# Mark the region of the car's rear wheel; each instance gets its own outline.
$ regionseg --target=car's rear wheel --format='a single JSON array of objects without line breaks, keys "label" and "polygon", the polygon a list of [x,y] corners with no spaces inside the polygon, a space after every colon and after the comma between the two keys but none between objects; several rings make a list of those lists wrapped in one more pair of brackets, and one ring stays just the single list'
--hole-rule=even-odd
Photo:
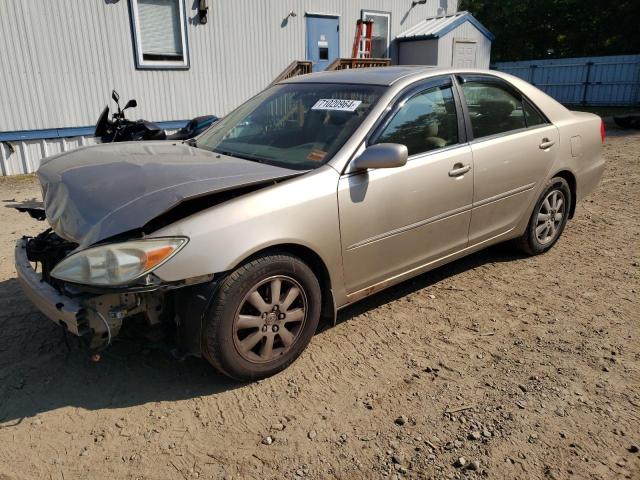
[{"label": "car's rear wheel", "polygon": [[525,232],[517,241],[518,246],[526,253],[530,255],[535,255],[543,253],[550,249],[557,241],[562,233],[568,220],[571,202],[571,191],[566,180],[560,177],[554,177],[540,196],[537,202]]},{"label": "car's rear wheel", "polygon": [[320,315],[321,295],[319,283],[312,270],[299,258],[285,254],[276,253],[259,257],[242,265],[224,279],[218,291],[212,307],[207,316],[203,331],[205,357],[224,374],[239,380],[255,380],[273,375],[290,365],[302,352],[311,339],[317,327]]}]

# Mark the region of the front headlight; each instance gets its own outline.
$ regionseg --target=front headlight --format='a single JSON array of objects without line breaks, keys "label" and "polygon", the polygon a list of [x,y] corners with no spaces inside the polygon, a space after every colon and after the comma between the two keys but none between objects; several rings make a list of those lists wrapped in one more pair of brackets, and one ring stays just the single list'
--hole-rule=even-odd
[{"label": "front headlight", "polygon": [[74,254],[63,260],[52,270],[51,275],[60,280],[81,284],[103,286],[114,286],[126,284],[141,277],[150,272],[172,257],[187,243],[187,238],[164,238],[144,240],[140,240],[104,245],[84,250]]}]

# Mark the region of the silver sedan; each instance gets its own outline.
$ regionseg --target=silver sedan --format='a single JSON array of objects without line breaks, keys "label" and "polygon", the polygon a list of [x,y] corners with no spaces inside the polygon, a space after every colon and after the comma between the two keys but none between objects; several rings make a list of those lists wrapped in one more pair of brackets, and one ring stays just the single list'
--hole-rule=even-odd
[{"label": "silver sedan", "polygon": [[192,141],[119,143],[86,147],[48,159],[37,172],[43,189],[43,206],[17,206],[52,227],[40,235],[18,241],[15,266],[26,294],[49,318],[85,340],[93,351],[107,347],[125,322],[137,322],[170,335],[186,353],[204,357],[223,373],[240,380],[264,378],[285,368],[299,356],[313,336],[320,320],[335,321],[337,310],[385,288],[496,243],[512,240],[528,255],[543,254],[557,242],[578,201],[594,189],[602,176],[604,129],[599,116],[569,110],[523,80],[493,71],[448,70],[420,67],[393,67],[312,74],[287,80],[256,95]]}]

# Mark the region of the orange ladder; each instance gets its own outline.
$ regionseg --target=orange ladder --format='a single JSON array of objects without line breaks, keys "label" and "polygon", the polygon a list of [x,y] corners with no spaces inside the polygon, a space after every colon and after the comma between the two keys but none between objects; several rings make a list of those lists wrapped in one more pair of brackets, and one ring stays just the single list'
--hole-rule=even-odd
[{"label": "orange ladder", "polygon": [[352,51],[352,58],[371,58],[372,42],[373,24],[373,20],[358,20],[356,26],[356,37],[355,35]]}]

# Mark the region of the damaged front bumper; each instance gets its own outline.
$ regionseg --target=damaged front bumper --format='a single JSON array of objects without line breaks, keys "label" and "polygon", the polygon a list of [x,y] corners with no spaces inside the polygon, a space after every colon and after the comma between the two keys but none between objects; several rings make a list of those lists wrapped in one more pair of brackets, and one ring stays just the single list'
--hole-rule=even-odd
[{"label": "damaged front bumper", "polygon": [[60,293],[54,288],[43,280],[40,274],[36,271],[28,260],[26,247],[28,239],[24,238],[18,241],[15,248],[15,266],[19,282],[25,294],[34,305],[47,317],[55,323],[62,326],[71,333],[78,336],[86,336],[90,334],[90,330],[86,314],[81,305],[81,299],[69,297]]},{"label": "damaged front bumper", "polygon": [[148,325],[158,325],[163,311],[162,296],[151,292],[143,294],[124,291],[109,293],[89,293],[80,291],[72,294],[63,293],[44,280],[42,275],[33,267],[28,255],[28,246],[29,238],[25,237],[18,241],[15,248],[15,266],[19,282],[26,296],[46,317],[72,334],[82,338],[91,350],[101,350],[110,344],[112,339],[119,333],[124,319],[144,312]]},{"label": "damaged front bumper", "polygon": [[15,249],[15,266],[19,282],[26,296],[46,317],[72,334],[82,338],[91,350],[96,351],[107,347],[119,332],[125,319],[136,317],[143,320],[144,335],[153,340],[166,331],[167,324],[177,327],[176,338],[179,348],[196,357],[201,355],[201,328],[204,316],[217,284],[211,276],[194,278],[179,284],[133,287],[116,291],[95,291],[64,287],[58,288],[46,281],[33,265],[41,265],[40,261],[29,257],[29,237],[24,237],[17,242]]}]

